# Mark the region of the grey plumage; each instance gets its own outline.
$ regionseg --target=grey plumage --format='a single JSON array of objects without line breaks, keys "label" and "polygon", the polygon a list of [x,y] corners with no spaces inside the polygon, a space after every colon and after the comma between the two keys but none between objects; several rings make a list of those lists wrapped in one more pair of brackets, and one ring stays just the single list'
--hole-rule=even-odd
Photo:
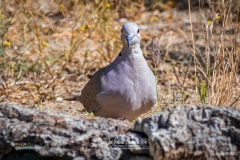
[{"label": "grey plumage", "polygon": [[132,120],[138,116],[150,110],[157,101],[156,90],[156,84],[155,77],[153,73],[148,66],[146,61],[143,56],[140,46],[141,38],[139,32],[139,28],[137,24],[132,22],[128,22],[123,25],[122,30],[121,38],[123,45],[121,52],[112,63],[105,67],[99,70],[94,74],[86,85],[83,89],[80,97],[78,98],[88,112],[93,112],[97,116],[107,117],[114,118],[127,118],[128,120]]}]

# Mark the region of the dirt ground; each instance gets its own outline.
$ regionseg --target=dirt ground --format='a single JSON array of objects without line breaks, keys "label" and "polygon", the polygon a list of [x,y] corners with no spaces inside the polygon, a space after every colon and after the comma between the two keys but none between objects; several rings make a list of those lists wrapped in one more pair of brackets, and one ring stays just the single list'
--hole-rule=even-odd
[{"label": "dirt ground", "polygon": [[[38,60],[42,62],[43,57],[48,57],[47,62],[49,68],[41,69],[35,72],[23,72],[25,73],[16,72],[23,75],[17,81],[8,71],[7,75],[3,70],[4,75],[1,79],[1,86],[0,103],[17,103],[36,108],[53,113],[64,114],[68,114],[74,116],[81,114],[87,114],[80,102],[73,102],[65,101],[64,98],[68,98],[76,95],[80,95],[82,89],[88,80],[87,75],[92,74],[100,68],[107,65],[119,54],[121,42],[119,37],[116,41],[109,41],[107,45],[102,40],[107,39],[93,33],[90,37],[86,31],[82,33],[85,38],[80,45],[74,52],[72,61],[65,61],[66,56],[66,52],[69,48],[69,41],[71,41],[72,31],[70,27],[71,23],[71,19],[61,15],[55,14],[47,20],[49,24],[53,24],[54,32],[50,26],[45,26],[46,32],[52,32],[54,33],[43,35],[46,43],[42,49],[42,54],[36,55],[37,49],[27,49],[24,54],[16,58],[23,43],[16,30],[14,25],[9,27],[9,31],[13,32],[7,39],[13,44],[5,49],[10,61],[19,61],[26,57],[31,60],[30,62],[34,62]],[[160,43],[161,57],[160,63],[156,68],[156,73],[158,81],[158,94],[159,104],[161,108],[168,107],[172,107],[183,104],[201,104],[198,92],[196,91],[195,74],[195,69],[191,55],[193,54],[191,24],[189,18],[188,10],[179,10],[175,8],[171,8],[164,10],[145,11],[134,18],[125,18],[115,19],[113,23],[116,31],[114,36],[120,37],[120,33],[121,25],[127,21],[135,21],[140,27],[140,31],[142,38],[141,47],[150,67],[154,71],[151,59],[151,54],[146,49],[153,38],[157,37]],[[191,14],[194,33],[195,45],[198,51],[197,53],[201,53],[205,51],[205,41],[203,33],[202,14],[197,10],[193,10]],[[109,56],[106,47],[116,45],[120,47],[112,49]],[[35,40],[34,33],[28,35],[29,43]],[[102,52],[98,49],[103,43]],[[12,67],[13,72],[18,69]],[[95,25],[91,22],[90,27]],[[24,61],[27,66],[28,61]],[[103,31],[107,34],[107,30]]]}]

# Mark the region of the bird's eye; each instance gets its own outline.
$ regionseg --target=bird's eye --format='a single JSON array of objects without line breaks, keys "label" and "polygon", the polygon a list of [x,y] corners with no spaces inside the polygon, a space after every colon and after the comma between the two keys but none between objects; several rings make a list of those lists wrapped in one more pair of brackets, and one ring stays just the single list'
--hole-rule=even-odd
[{"label": "bird's eye", "polygon": [[138,34],[139,32],[139,28],[137,32]]}]

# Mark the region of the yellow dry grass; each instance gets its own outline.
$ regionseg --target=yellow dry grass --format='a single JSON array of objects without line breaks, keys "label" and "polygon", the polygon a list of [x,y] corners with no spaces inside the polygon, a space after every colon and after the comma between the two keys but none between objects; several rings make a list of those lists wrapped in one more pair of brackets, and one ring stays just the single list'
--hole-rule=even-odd
[{"label": "yellow dry grass", "polygon": [[[76,115],[85,113],[80,103],[62,101],[63,98],[70,97],[73,93],[79,94],[82,88],[87,81],[87,75],[110,63],[118,54],[121,48],[120,36],[121,25],[127,20],[136,22],[140,25],[142,38],[142,47],[147,60],[152,55],[144,49],[153,38],[157,37],[160,43],[161,57],[160,65],[155,70],[158,81],[159,103],[161,108],[184,104],[198,104],[223,105],[239,107],[240,103],[239,48],[239,16],[238,3],[218,1],[209,1],[208,7],[201,7],[195,11],[190,7],[191,21],[187,10],[176,10],[176,1],[157,2],[146,5],[143,0],[127,1],[118,1],[108,0],[87,2],[78,0],[65,1],[57,0],[41,0],[37,2],[29,0],[1,0],[0,5],[0,25],[1,29],[0,48],[0,103],[13,103],[25,104],[31,107],[36,107],[53,112]],[[152,61],[148,60],[150,66]]]}]

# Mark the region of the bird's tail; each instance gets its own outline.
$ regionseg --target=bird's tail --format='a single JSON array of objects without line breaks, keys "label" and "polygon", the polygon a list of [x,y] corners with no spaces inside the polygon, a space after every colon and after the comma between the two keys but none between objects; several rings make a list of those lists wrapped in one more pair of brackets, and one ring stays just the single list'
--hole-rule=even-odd
[{"label": "bird's tail", "polygon": [[62,100],[69,101],[80,101],[81,103],[81,96],[76,96],[68,98],[66,98]]}]

